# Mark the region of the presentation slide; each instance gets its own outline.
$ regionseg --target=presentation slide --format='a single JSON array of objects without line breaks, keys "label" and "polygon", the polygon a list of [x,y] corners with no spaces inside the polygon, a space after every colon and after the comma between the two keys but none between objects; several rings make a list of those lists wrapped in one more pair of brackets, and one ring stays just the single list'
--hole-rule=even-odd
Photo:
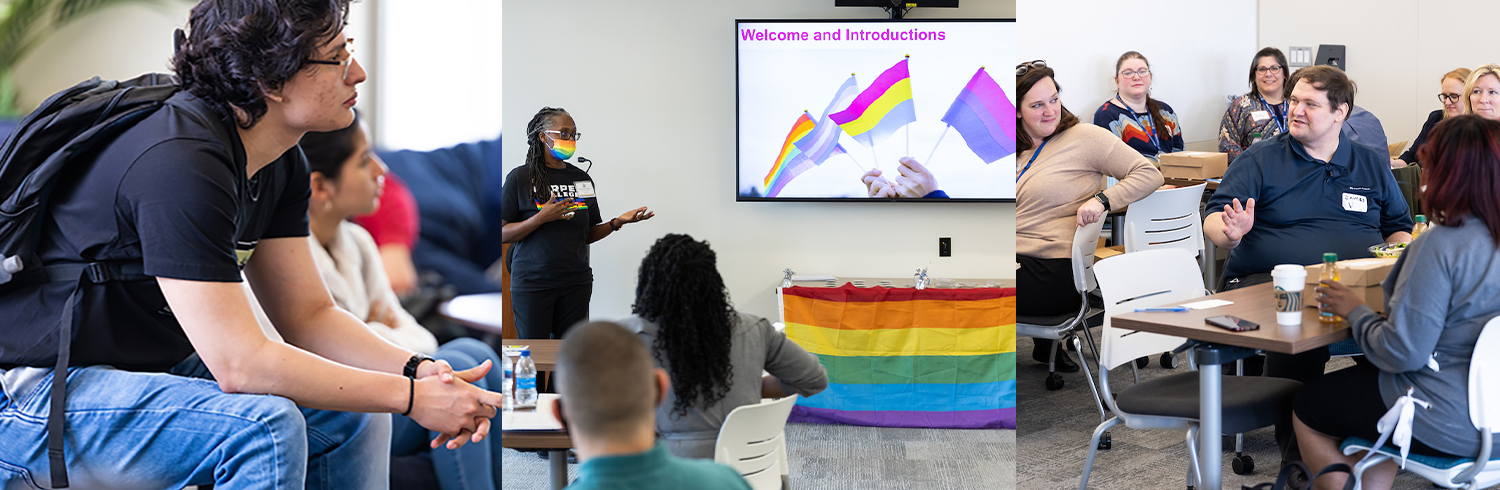
[{"label": "presentation slide", "polygon": [[1015,109],[1013,68],[1018,62],[1015,53],[1015,22],[1010,19],[970,19],[966,20],[774,21],[737,20],[737,192],[739,201],[890,199],[1013,201],[1015,197]]}]

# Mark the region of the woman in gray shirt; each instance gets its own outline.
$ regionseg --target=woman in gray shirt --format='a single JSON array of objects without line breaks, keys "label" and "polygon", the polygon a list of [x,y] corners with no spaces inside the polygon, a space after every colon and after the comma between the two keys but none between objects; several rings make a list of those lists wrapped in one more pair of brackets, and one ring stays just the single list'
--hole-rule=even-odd
[{"label": "woman in gray shirt", "polygon": [[[1295,402],[1294,421],[1299,444],[1310,469],[1340,462],[1352,465],[1365,455],[1343,456],[1338,447],[1343,438],[1355,436],[1374,441],[1380,436],[1375,423],[1410,390],[1412,398],[1432,404],[1427,410],[1414,410],[1411,453],[1443,457],[1475,457],[1482,442],[1468,415],[1468,371],[1474,345],[1486,322],[1500,313],[1500,189],[1500,123],[1473,116],[1458,116],[1438,123],[1418,156],[1425,166],[1423,204],[1437,225],[1413,241],[1383,284],[1389,318],[1383,318],[1361,302],[1347,287],[1331,282],[1315,289],[1321,302],[1348,319],[1354,337],[1370,362],[1323,376],[1304,385]],[[1366,471],[1361,485],[1368,489],[1390,489],[1397,470],[1397,463],[1389,460]],[[1326,476],[1335,487],[1342,485],[1345,474]]]},{"label": "woman in gray shirt", "polygon": [[671,452],[678,457],[713,458],[717,435],[727,415],[737,407],[759,403],[761,398],[793,395],[812,396],[827,388],[827,373],[815,357],[774,329],[766,319],[734,310],[716,265],[716,256],[706,242],[695,241],[688,235],[669,234],[654,244],[641,264],[633,315],[620,323],[637,333],[653,354],[656,364],[668,372],[672,381],[665,402],[657,408],[656,430]]}]

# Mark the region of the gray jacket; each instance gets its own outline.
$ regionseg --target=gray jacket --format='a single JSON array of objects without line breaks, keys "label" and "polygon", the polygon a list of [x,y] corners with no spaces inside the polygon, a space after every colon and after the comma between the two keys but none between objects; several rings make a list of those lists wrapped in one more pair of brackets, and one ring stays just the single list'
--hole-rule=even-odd
[{"label": "gray jacket", "polygon": [[[1413,437],[1433,448],[1459,456],[1476,456],[1480,446],[1479,434],[1469,420],[1467,383],[1473,347],[1486,322],[1500,313],[1500,252],[1482,220],[1469,215],[1463,227],[1435,226],[1412,242],[1382,285],[1389,319],[1382,318],[1365,305],[1357,308],[1348,315],[1355,339],[1369,360],[1382,371],[1378,382],[1387,409],[1410,388],[1415,388],[1414,397],[1432,403],[1431,409],[1415,411]],[[1438,371],[1428,368],[1429,359],[1436,359]]]},{"label": "gray jacket", "polygon": [[[783,333],[776,331],[766,319],[753,315],[737,312],[729,362],[732,368],[730,389],[724,398],[712,406],[690,408],[685,416],[675,416],[671,413],[677,396],[670,388],[663,404],[657,408],[656,430],[674,456],[693,458],[713,458],[718,432],[729,413],[739,406],[759,403],[761,399],[761,378],[764,371],[778,378],[783,392],[807,397],[823,391],[828,385],[827,374],[817,357],[787,339]],[[657,366],[671,371],[662,354],[654,351],[654,343],[660,326],[637,316],[630,316],[619,323],[637,333],[648,349],[652,349]]]}]

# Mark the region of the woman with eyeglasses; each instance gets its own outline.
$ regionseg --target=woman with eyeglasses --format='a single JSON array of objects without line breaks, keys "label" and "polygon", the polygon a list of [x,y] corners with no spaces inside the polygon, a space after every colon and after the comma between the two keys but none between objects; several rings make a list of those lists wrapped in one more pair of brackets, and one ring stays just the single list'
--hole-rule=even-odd
[{"label": "woman with eyeglasses", "polygon": [[1290,121],[1287,116],[1288,106],[1285,100],[1284,85],[1287,78],[1286,57],[1278,48],[1266,47],[1259,51],[1252,62],[1249,72],[1250,92],[1233,100],[1221,121],[1219,151],[1228,154],[1230,163],[1242,152],[1257,142],[1288,131]]},{"label": "woman with eyeglasses", "polygon": [[[1110,209],[1122,208],[1147,196],[1163,184],[1163,177],[1151,161],[1112,133],[1094,125],[1080,125],[1078,118],[1062,105],[1053,70],[1040,60],[1017,66],[1017,171],[1017,259],[1021,267],[1017,275],[1017,313],[1028,316],[1043,316],[1077,312],[1081,298],[1073,286],[1070,252],[1076,228],[1102,219]],[[1041,363],[1049,362],[1053,341],[1034,338],[1033,359]],[[1075,373],[1079,368],[1065,355],[1057,357],[1056,370]],[[1120,180],[1106,190],[1102,184],[1106,175]]]},{"label": "woman with eyeglasses", "polygon": [[560,339],[570,326],[588,318],[593,276],[589,261],[589,244],[605,238],[625,225],[648,219],[655,214],[640,206],[608,221],[602,220],[594,184],[587,172],[569,163],[581,136],[573,118],[562,108],[543,107],[528,124],[526,134],[528,149],[525,164],[507,175],[502,188],[502,242],[513,244],[504,260],[511,275],[511,305],[519,338]]},{"label": "woman with eyeglasses", "polygon": [[1095,125],[1109,130],[1126,143],[1154,162],[1159,160],[1158,154],[1184,150],[1185,145],[1177,116],[1169,105],[1150,96],[1152,74],[1147,60],[1140,52],[1128,51],[1117,59],[1114,80],[1118,89],[1115,97],[1103,104],[1094,114],[1093,121]]},{"label": "woman with eyeglasses", "polygon": [[1466,80],[1464,91],[1467,96],[1463,98],[1464,106],[1464,113],[1476,115],[1489,120],[1500,120],[1500,65],[1491,63],[1481,66],[1475,69]]},{"label": "woman with eyeglasses", "polygon": [[1458,68],[1443,75],[1440,80],[1441,92],[1437,95],[1444,108],[1432,111],[1411,146],[1398,158],[1392,159],[1391,168],[1400,168],[1417,162],[1418,152],[1427,140],[1430,131],[1436,124],[1444,119],[1459,115],[1464,113],[1464,90],[1465,82],[1472,72],[1469,68]]}]

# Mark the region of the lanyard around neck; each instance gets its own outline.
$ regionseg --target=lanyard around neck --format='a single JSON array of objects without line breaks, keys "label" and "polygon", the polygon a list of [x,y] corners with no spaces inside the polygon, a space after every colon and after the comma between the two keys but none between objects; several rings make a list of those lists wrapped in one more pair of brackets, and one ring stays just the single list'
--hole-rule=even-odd
[{"label": "lanyard around neck", "polygon": [[1116,99],[1127,109],[1128,116],[1139,126],[1146,131],[1153,145],[1156,149],[1158,154],[1163,152],[1154,125],[1148,125],[1141,120],[1136,114],[1132,107],[1117,93]]},{"label": "lanyard around neck", "polygon": [[1026,171],[1030,169],[1048,140],[1044,139],[1040,145],[1035,150],[1026,165],[1017,176],[1017,183],[1019,181]]},{"label": "lanyard around neck", "polygon": [[1263,96],[1257,92],[1257,96],[1265,109],[1271,114],[1272,118],[1277,125],[1279,132],[1283,133],[1288,132],[1285,121],[1286,115],[1286,102],[1285,100],[1275,108],[1269,104]]}]

